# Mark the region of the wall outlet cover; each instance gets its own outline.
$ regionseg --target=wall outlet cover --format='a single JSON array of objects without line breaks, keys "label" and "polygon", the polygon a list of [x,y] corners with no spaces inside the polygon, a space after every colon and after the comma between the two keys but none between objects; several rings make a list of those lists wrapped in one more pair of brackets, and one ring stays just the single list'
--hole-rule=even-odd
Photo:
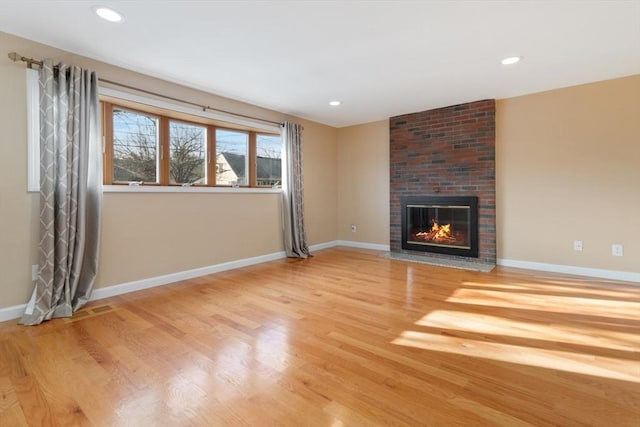
[{"label": "wall outlet cover", "polygon": [[613,244],[612,247],[612,255],[615,256],[623,256],[623,245],[619,244]]}]

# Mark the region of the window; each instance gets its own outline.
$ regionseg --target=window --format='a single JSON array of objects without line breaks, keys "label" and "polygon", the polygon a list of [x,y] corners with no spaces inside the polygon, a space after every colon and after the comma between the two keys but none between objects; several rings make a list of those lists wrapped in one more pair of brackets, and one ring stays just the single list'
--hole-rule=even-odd
[{"label": "window", "polygon": [[256,147],[257,179],[257,186],[272,186],[281,184],[281,155],[282,145],[280,136],[264,134],[257,134]]},{"label": "window", "polygon": [[174,121],[170,121],[169,133],[170,157],[169,168],[170,184],[207,184],[207,179],[206,155],[207,151],[207,127]]},{"label": "window", "polygon": [[249,150],[249,134],[245,132],[235,131],[223,129],[216,129],[216,136],[215,140],[216,146],[216,163],[218,166],[216,176],[216,183],[219,185],[238,185],[243,186],[249,184],[247,179],[249,166],[248,158]]},{"label": "window", "polygon": [[274,186],[281,184],[281,135],[261,133],[248,129],[235,129],[231,127],[219,127],[218,123],[204,118],[136,104],[125,103],[126,107],[103,101],[104,157],[104,183],[108,185],[128,184],[166,186],[243,186],[247,187]]},{"label": "window", "polygon": [[158,183],[159,175],[158,149],[159,143],[159,122],[158,118],[150,115],[118,108],[113,108],[113,120],[113,141],[112,145],[113,149],[113,182],[129,182],[134,181],[146,183]]}]

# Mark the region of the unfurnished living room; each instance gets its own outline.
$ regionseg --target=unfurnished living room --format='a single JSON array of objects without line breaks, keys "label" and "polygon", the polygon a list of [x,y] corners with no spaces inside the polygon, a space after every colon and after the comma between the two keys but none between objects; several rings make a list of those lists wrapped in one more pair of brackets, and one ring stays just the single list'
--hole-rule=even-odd
[{"label": "unfurnished living room", "polygon": [[449,0],[169,1],[7,0],[0,2],[0,129],[0,426],[617,426],[640,426],[640,0],[474,1]]}]

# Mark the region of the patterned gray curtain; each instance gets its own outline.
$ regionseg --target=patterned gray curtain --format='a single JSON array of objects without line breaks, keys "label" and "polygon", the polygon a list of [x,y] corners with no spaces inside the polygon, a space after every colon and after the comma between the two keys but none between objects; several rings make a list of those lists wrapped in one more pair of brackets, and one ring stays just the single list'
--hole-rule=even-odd
[{"label": "patterned gray curtain", "polygon": [[96,278],[100,237],[102,196],[102,166],[97,77],[95,73],[75,66],[58,65],[54,66],[51,60],[45,59],[40,74],[40,224],[39,275],[32,298],[20,323],[32,326],[55,317],[68,317],[88,301]]},{"label": "patterned gray curtain", "polygon": [[306,258],[310,255],[307,243],[304,223],[302,153],[302,136],[303,126],[293,123],[285,122],[283,126],[283,146],[282,161],[286,166],[283,178],[283,212],[284,244],[287,257]]}]

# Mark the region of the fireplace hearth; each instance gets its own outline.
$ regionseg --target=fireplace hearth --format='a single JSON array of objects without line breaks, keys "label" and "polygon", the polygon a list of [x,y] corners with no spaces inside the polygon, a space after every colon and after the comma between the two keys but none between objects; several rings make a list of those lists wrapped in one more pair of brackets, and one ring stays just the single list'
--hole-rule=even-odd
[{"label": "fireplace hearth", "polygon": [[456,197],[438,196],[426,196],[424,197],[401,197],[401,205],[402,249],[478,258],[478,198],[473,196]]}]

